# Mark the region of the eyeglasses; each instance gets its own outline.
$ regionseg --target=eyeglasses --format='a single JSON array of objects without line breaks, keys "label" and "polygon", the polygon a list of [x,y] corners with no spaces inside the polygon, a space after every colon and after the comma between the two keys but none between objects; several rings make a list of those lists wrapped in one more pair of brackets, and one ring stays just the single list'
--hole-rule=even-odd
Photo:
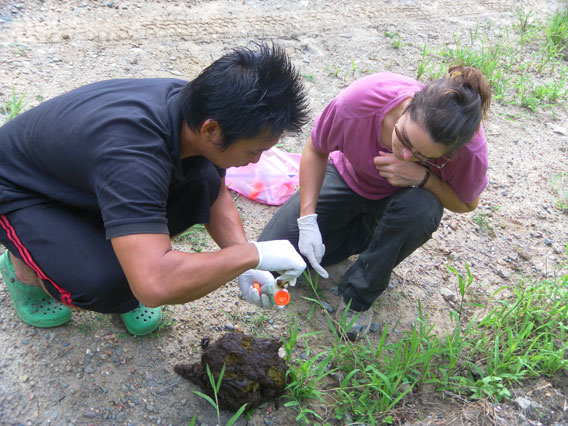
[{"label": "eyeglasses", "polygon": [[438,157],[445,160],[442,164],[439,165],[432,162],[436,158],[427,157],[417,151],[406,137],[401,134],[396,122],[394,126],[395,132],[397,137],[405,148],[408,149],[417,160],[424,165],[426,165],[440,169],[446,166],[448,162],[452,160],[453,156],[452,152],[449,157],[447,156]]}]

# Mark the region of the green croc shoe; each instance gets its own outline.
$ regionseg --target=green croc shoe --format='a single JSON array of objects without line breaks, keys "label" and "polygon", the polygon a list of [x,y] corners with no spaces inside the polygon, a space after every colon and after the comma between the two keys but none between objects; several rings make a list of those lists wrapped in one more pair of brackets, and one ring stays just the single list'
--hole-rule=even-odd
[{"label": "green croc shoe", "polygon": [[16,312],[22,321],[32,326],[45,328],[58,326],[70,321],[72,314],[72,310],[49,297],[41,287],[31,286],[21,283],[16,277],[13,265],[7,250],[0,257],[0,271],[8,289]]},{"label": "green croc shoe", "polygon": [[138,307],[133,310],[120,315],[128,331],[134,335],[139,336],[147,335],[157,329],[161,322],[162,316],[161,309],[160,307],[154,308],[149,308],[140,303]]}]

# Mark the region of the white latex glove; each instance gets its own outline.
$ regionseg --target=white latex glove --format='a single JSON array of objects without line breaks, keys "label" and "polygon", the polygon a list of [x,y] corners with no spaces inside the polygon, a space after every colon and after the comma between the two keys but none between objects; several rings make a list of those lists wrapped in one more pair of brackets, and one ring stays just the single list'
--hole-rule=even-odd
[{"label": "white latex glove", "polygon": [[[283,288],[278,285],[278,279],[274,279],[266,283],[260,289],[262,295],[268,295],[273,303],[275,307],[281,309],[286,307],[287,303],[281,305],[276,302],[277,297],[275,296],[279,293],[283,291],[288,292],[288,290]],[[281,295],[277,298],[283,303]]]},{"label": "white latex glove", "polygon": [[297,277],[300,276],[307,266],[303,259],[288,240],[271,240],[273,241],[254,242],[259,254],[259,262],[256,269],[267,271],[275,271],[281,274],[278,278],[280,280],[288,281],[291,286],[295,285]]},{"label": "white latex glove", "polygon": [[241,291],[243,299],[250,303],[263,308],[272,308],[274,305],[273,298],[271,298],[269,294],[263,294],[261,295],[257,289],[253,287],[253,283],[257,282],[262,286],[269,282],[274,280],[273,276],[270,272],[252,269],[245,272],[238,277],[238,281]]},{"label": "white latex glove", "polygon": [[317,214],[308,214],[297,219],[299,231],[299,239],[298,246],[300,251],[308,260],[312,267],[318,274],[324,278],[328,278],[329,276],[327,272],[320,264],[325,252],[325,246],[322,242],[321,232],[320,231],[317,222]]}]

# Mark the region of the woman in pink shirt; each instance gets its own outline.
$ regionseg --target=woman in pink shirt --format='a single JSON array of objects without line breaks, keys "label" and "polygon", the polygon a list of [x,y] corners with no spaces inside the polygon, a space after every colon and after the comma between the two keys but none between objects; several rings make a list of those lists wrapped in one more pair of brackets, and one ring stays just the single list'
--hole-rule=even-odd
[{"label": "woman in pink shirt", "polygon": [[448,75],[426,86],[408,77],[386,72],[376,74],[360,79],[341,92],[317,117],[308,142],[302,154],[299,191],[279,210],[263,230],[259,240],[288,239],[302,254],[314,270],[324,277],[328,275],[323,266],[337,263],[356,253],[359,257],[343,278],[343,302],[338,311],[339,316],[347,309],[347,324],[356,317],[347,335],[353,340],[368,332],[372,319],[372,303],[387,288],[393,268],[427,241],[439,225],[444,208],[457,212],[470,212],[477,207],[480,195],[487,184],[487,146],[481,122],[489,107],[491,92],[486,78],[476,68],[455,66],[450,68]]}]

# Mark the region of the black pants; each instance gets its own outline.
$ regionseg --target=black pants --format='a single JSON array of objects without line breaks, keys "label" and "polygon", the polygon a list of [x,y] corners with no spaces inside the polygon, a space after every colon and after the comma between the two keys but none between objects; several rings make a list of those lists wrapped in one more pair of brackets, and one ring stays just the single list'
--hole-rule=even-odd
[{"label": "black pants", "polygon": [[1,225],[0,240],[12,254],[25,262],[43,280],[46,290],[56,299],[67,305],[105,313],[125,313],[137,307],[138,302],[132,293],[110,242],[105,237],[105,230],[100,216],[54,202],[48,202],[28,207],[0,216]]},{"label": "black pants", "polygon": [[[15,256],[22,260],[33,269],[43,282],[47,291],[56,299],[67,305],[103,313],[125,313],[137,307],[139,302],[134,296],[109,240],[106,239],[104,226],[100,214],[65,205],[48,199],[38,198],[38,203],[0,216],[0,242]],[[209,206],[204,202],[196,203],[198,192],[194,187],[192,177],[190,176],[171,189],[167,207],[168,228],[170,235],[175,235],[198,223],[205,223],[209,221]],[[217,198],[220,179],[217,174],[212,193],[203,198],[212,203]]]},{"label": "black pants", "polygon": [[[344,279],[344,302],[351,300],[351,308],[358,311],[367,310],[388,286],[391,273],[395,266],[426,242],[438,228],[443,212],[443,207],[437,198],[427,190],[415,188],[405,188],[382,200],[369,200],[353,192],[342,179],[333,165],[329,164],[318,200],[316,211],[318,215],[318,223],[326,249],[322,262],[322,266],[335,264],[355,254],[359,254],[358,259],[346,273]],[[279,209],[260,235],[259,240],[287,239],[298,249],[299,232],[296,220],[299,216],[300,204],[299,191]]]}]

